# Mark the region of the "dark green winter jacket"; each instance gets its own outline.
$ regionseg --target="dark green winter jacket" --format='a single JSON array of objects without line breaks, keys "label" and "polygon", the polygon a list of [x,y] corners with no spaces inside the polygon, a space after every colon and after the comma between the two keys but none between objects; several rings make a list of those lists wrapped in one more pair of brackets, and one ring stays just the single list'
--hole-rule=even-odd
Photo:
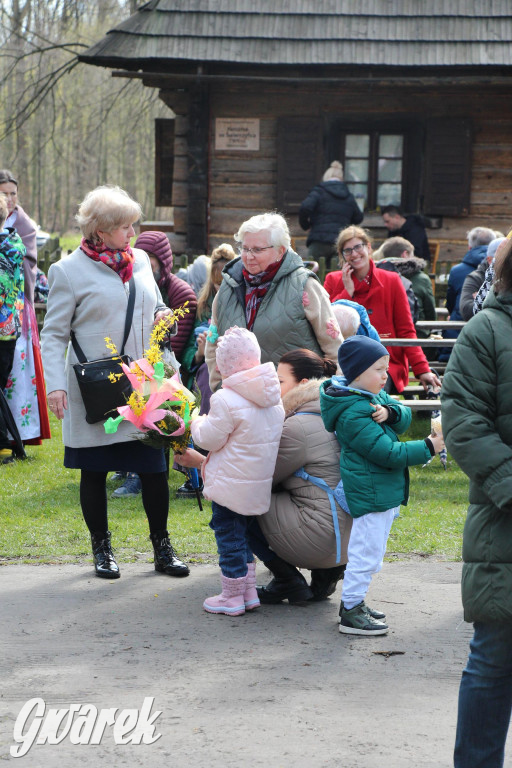
[{"label": "dark green winter jacket", "polygon": [[443,382],[441,397],[444,435],[448,449],[461,468],[469,477],[469,505],[463,539],[463,559],[462,592],[465,620],[469,622],[512,622],[512,293],[497,297],[492,289],[488,296],[483,310],[471,319],[462,331],[452,351]]},{"label": "dark green winter jacket", "polygon": [[[431,457],[431,452],[424,440],[400,442],[397,435],[407,430],[411,421],[411,411],[382,391],[377,395],[345,386],[340,388],[340,394],[332,394],[331,379],[321,384],[320,393],[321,414],[327,431],[335,432],[341,446],[340,467],[342,481],[351,517],[359,517],[365,514],[382,511],[407,503],[409,492],[409,477],[408,466],[426,463]],[[393,415],[394,423],[385,422],[378,424],[371,418],[374,411],[370,403],[386,405]],[[333,377],[342,383],[344,377]]]}]

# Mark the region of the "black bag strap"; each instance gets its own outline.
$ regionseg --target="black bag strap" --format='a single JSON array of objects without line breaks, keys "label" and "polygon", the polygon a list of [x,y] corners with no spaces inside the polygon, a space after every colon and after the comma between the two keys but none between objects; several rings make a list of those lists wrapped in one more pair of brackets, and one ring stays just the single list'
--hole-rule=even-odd
[{"label": "black bag strap", "polygon": [[[136,291],[135,281],[132,276],[129,282],[129,292],[127,310],[125,322],[123,342],[121,350],[119,354],[120,356],[124,355],[124,350],[130,331],[132,324]],[[76,338],[75,333],[71,330],[70,335],[71,342],[78,361],[83,364],[88,362],[86,357]]]}]

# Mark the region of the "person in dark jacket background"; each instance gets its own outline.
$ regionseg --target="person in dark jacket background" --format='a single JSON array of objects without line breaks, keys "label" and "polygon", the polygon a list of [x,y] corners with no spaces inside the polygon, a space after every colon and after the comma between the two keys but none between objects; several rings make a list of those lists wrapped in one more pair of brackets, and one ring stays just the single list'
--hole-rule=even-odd
[{"label": "person in dark jacket background", "polygon": [[[431,280],[425,271],[426,264],[425,260],[419,258],[414,255],[414,246],[408,241],[401,237],[392,237],[384,242],[378,250],[374,252],[373,257],[378,266],[383,266],[386,261],[392,263],[402,277],[410,281],[417,303],[418,315],[417,320],[436,320],[436,309]],[[417,328],[416,331],[418,338],[428,338],[430,332],[425,329]]]},{"label": "person in dark jacket background", "polygon": [[474,309],[474,300],[485,280],[488,267],[494,260],[498,247],[506,239],[503,237],[498,237],[490,242],[487,251],[486,256],[475,270],[469,273],[464,280],[460,295],[459,306],[459,313],[464,321],[468,321],[475,314]]},{"label": "person in dark jacket background", "polygon": [[[446,300],[446,304],[449,314],[449,321],[459,321],[463,319],[459,309],[460,299],[464,282],[467,276],[480,265],[487,255],[488,246],[495,237],[495,231],[485,227],[476,227],[467,232],[467,237],[469,249],[461,263],[452,267],[449,275]],[[446,361],[450,358],[451,348],[440,348],[438,356],[438,361]],[[448,329],[443,331],[443,338],[457,338],[461,331]]]},{"label": "person in dark jacket background", "polygon": [[363,213],[343,180],[343,166],[337,161],[333,161],[324,174],[322,182],[315,186],[301,205],[299,212],[299,223],[303,230],[310,230],[307,240],[308,256],[315,261],[320,257],[325,257],[327,270],[330,268],[331,259],[337,256],[335,243],[340,230],[352,224],[360,224],[363,219]]},{"label": "person in dark jacket background", "polygon": [[512,241],[507,241],[498,251],[495,262],[496,277],[483,309],[463,328],[448,363],[441,393],[444,437],[448,450],[469,478],[469,505],[463,536],[462,597],[465,621],[475,623],[468,661],[460,685],[454,768],[498,768],[504,765],[504,751],[512,710],[512,370],[510,363],[512,352]]},{"label": "person in dark jacket background", "polygon": [[405,217],[400,207],[393,205],[382,206],[381,211],[383,222],[388,231],[388,237],[393,237],[398,236],[404,238],[414,246],[414,255],[425,260],[429,265],[431,258],[430,250],[426,232],[422,217],[416,213]]}]

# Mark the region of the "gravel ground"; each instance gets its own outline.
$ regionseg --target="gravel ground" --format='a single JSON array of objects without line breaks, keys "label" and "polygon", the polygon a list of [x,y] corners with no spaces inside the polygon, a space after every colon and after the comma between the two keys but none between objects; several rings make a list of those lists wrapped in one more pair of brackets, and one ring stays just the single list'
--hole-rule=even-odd
[{"label": "gravel ground", "polygon": [[[178,766],[182,768],[254,768],[438,768],[451,765],[459,679],[466,660],[471,627],[463,622],[459,587],[462,564],[423,558],[387,563],[373,582],[367,602],[385,611],[390,628],[388,636],[368,638],[340,635],[337,624],[339,591],[329,600],[302,608],[287,605],[265,606],[242,617],[214,616],[202,611],[203,598],[220,590],[217,565],[193,565],[189,579],[177,580],[153,572],[151,563],[120,564],[123,578],[113,582],[95,578],[91,565],[9,565],[1,568],[2,596],[0,611],[1,648],[0,757],[31,768],[82,766]],[[15,722],[25,702],[35,697],[43,698],[47,709],[87,704],[100,708],[141,709],[145,697],[154,697],[152,712],[162,711],[155,723],[155,733],[162,736],[152,744],[115,744],[113,728],[107,727],[100,744],[73,744],[68,736],[60,744],[34,744],[22,758],[10,757]],[[266,583],[269,574],[261,564],[258,568],[259,583]],[[74,721],[73,730],[84,733],[86,729]],[[33,717],[29,718],[22,733],[28,734]]]}]

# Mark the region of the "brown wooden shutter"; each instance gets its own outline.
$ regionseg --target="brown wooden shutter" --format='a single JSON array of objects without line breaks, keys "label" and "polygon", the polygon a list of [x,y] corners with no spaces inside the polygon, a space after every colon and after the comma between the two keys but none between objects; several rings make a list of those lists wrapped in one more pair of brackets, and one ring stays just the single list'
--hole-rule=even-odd
[{"label": "brown wooden shutter", "polygon": [[174,162],[174,131],[175,121],[170,119],[165,119],[157,118],[155,121],[155,206],[173,206],[172,193]]},{"label": "brown wooden shutter", "polygon": [[321,181],[322,174],[325,169],[324,154],[323,127],[321,118],[309,117],[283,117],[278,120],[277,194],[278,210],[288,213],[297,213],[301,204],[313,186]]},{"label": "brown wooden shutter", "polygon": [[425,182],[424,213],[433,215],[464,216],[469,215],[471,178],[471,145],[472,139],[471,122],[466,119],[433,119],[427,122],[425,161]]}]

